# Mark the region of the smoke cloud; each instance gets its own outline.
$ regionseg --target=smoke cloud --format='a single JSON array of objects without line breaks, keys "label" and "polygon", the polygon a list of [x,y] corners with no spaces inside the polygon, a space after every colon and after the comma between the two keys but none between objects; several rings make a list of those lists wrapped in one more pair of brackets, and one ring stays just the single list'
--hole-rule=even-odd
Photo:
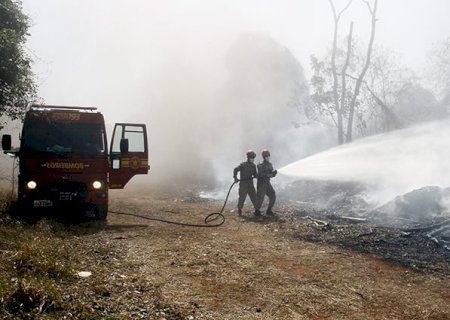
[{"label": "smoke cloud", "polygon": [[190,59],[186,61],[183,56],[172,59],[171,65],[162,66],[155,82],[159,85],[151,91],[157,93],[157,101],[154,95],[148,98],[153,100],[144,116],[150,123],[151,156],[153,165],[152,178],[165,182],[203,185],[213,187],[227,181],[231,181],[233,168],[240,162],[244,160],[246,151],[253,148],[259,156],[263,148],[270,149],[277,164],[284,165],[309,153],[313,150],[318,151],[319,144],[311,147],[311,141],[323,141],[323,149],[326,145],[325,133],[319,125],[306,128],[296,128],[295,124],[304,120],[303,112],[291,105],[290,101],[294,98],[298,99],[308,94],[307,84],[302,67],[290,51],[271,38],[261,34],[242,34],[235,39],[224,53],[223,59],[211,61],[207,68],[202,55],[200,60]]}]

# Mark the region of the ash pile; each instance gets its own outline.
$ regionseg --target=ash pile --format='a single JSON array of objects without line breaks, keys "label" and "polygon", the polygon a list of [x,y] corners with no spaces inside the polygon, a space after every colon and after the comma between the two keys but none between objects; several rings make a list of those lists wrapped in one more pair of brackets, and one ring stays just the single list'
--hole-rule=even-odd
[{"label": "ash pile", "polygon": [[367,196],[366,189],[362,184],[324,181],[298,181],[280,190],[278,198],[283,205],[284,216],[287,221],[293,223],[296,227],[296,237],[302,240],[332,244],[361,253],[370,254],[391,262],[419,271],[437,272],[450,275],[450,188],[443,188],[432,186],[421,188],[396,197],[382,205],[374,207],[365,200]]}]

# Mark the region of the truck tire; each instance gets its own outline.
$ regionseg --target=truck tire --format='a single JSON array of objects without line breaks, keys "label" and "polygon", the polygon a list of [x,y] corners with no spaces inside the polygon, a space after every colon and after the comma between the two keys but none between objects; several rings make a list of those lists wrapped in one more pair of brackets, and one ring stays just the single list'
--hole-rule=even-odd
[{"label": "truck tire", "polygon": [[95,205],[95,219],[101,221],[105,221],[107,217],[108,210],[108,206],[106,205]]}]

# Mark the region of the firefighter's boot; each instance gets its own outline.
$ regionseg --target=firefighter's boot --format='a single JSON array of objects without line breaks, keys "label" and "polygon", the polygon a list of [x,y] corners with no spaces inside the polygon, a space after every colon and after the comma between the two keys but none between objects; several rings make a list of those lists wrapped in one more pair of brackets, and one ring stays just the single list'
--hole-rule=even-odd
[{"label": "firefighter's boot", "polygon": [[238,208],[238,213],[240,217],[242,214],[242,209],[240,208]]},{"label": "firefighter's boot", "polygon": [[271,216],[275,216],[275,213],[273,212],[271,207],[269,207],[266,212],[266,215]]},{"label": "firefighter's boot", "polygon": [[260,217],[261,215],[261,214],[260,210],[256,209],[254,214],[255,214],[256,217]]}]

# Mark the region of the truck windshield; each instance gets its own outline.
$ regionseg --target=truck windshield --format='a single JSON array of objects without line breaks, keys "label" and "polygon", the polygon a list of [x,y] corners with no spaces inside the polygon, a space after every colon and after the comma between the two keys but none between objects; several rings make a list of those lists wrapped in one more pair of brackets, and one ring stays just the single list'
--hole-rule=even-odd
[{"label": "truck windshield", "polygon": [[47,121],[43,119],[34,119],[35,121],[24,124],[21,141],[21,151],[27,153],[51,154],[62,156],[89,156],[102,155],[106,153],[105,138],[105,133],[102,125],[97,123],[61,122]]}]

